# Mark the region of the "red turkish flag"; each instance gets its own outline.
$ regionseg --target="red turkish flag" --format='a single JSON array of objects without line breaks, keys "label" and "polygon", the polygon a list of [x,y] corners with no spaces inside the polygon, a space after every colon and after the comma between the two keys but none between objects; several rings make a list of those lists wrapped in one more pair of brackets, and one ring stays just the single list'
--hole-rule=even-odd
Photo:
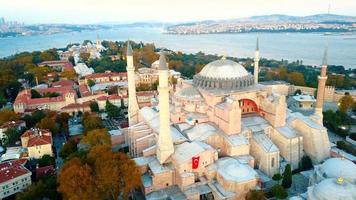
[{"label": "red turkish flag", "polygon": [[195,156],[197,157],[192,157],[192,169],[197,169],[199,165],[199,162],[200,156]]}]

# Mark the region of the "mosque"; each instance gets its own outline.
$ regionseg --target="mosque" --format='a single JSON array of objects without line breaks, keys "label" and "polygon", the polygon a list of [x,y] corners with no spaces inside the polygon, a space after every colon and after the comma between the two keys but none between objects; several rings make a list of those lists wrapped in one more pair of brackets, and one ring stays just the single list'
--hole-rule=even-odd
[{"label": "mosque", "polygon": [[167,197],[174,199],[244,199],[249,189],[257,189],[261,187],[261,176],[271,177],[283,168],[282,163],[290,163],[293,170],[299,167],[301,158],[305,154],[311,157],[314,164],[318,164],[328,158],[330,153],[330,144],[326,128],[322,124],[322,109],[327,67],[326,56],[325,52],[319,80],[315,113],[310,116],[305,116],[299,113],[294,113],[288,110],[285,96],[272,92],[272,88],[258,83],[259,61],[259,48],[257,39],[254,68],[254,74],[248,73],[242,65],[224,57],[208,64],[190,80],[179,79],[174,87],[170,86],[169,79],[169,71],[164,53],[160,54],[158,70],[159,74],[159,105],[154,107],[144,107],[139,109],[136,98],[134,65],[132,48],[128,42],[127,55],[127,64],[129,99],[129,125],[127,138],[131,155],[141,170],[144,190],[147,199],[163,199]]}]

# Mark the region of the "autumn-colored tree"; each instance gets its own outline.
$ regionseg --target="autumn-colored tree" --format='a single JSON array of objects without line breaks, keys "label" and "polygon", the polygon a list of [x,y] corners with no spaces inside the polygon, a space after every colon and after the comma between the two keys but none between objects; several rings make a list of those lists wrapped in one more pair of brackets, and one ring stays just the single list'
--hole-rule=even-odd
[{"label": "autumn-colored tree", "polygon": [[264,200],[265,198],[265,194],[263,190],[250,190],[247,194],[246,196],[246,200]]},{"label": "autumn-colored tree", "polygon": [[197,64],[195,67],[195,72],[196,74],[200,72],[204,67],[204,65],[202,64]]},{"label": "autumn-colored tree", "polygon": [[33,76],[37,78],[38,82],[40,82],[46,79],[48,74],[53,72],[53,69],[47,66],[41,66],[30,65],[26,65],[25,70],[29,73],[33,74]]},{"label": "autumn-colored tree", "polygon": [[95,183],[95,179],[93,175],[93,171],[91,167],[87,164],[82,162],[79,158],[75,157],[65,163],[61,170],[59,174],[59,184],[58,191],[63,194],[64,199],[74,200],[93,199],[93,200],[104,199],[100,194],[97,187]]},{"label": "autumn-colored tree", "polygon": [[169,69],[173,69],[177,71],[179,71],[182,66],[183,66],[183,62],[179,60],[170,60],[168,65],[169,67]]},{"label": "autumn-colored tree", "polygon": [[127,200],[129,196],[133,190],[141,186],[141,176],[140,171],[135,164],[135,162],[129,158],[126,154],[119,152],[112,152],[109,146],[103,145],[99,145],[92,148],[88,154],[88,159],[92,164],[92,165],[95,170],[95,176],[96,184],[102,193],[106,198],[115,200],[120,196]]},{"label": "autumn-colored tree", "polygon": [[305,85],[304,76],[302,73],[298,72],[293,72],[289,74],[288,75],[288,82],[290,82],[292,84],[300,86],[304,86]]},{"label": "autumn-colored tree", "polygon": [[86,132],[96,129],[100,129],[104,127],[101,120],[97,115],[88,113],[89,112],[85,112],[82,118],[82,122],[84,129],[85,133]]},{"label": "autumn-colored tree", "polygon": [[69,80],[76,80],[77,76],[75,71],[73,70],[63,70],[65,71],[61,72],[61,77],[66,79]]},{"label": "autumn-colored tree", "polygon": [[350,108],[353,106],[354,102],[353,97],[349,94],[345,94],[339,101],[339,109],[342,113],[346,113],[349,109]]},{"label": "autumn-colored tree", "polygon": [[37,125],[36,124],[37,128],[43,129],[47,129],[50,130],[53,134],[57,134],[59,129],[58,128],[58,127],[54,119],[52,118],[46,117],[42,119],[41,120]]},{"label": "autumn-colored tree", "polygon": [[107,145],[111,146],[111,139],[106,129],[96,129],[90,131],[82,138],[81,143],[88,145],[89,147],[93,147],[97,145]]},{"label": "autumn-colored tree", "polygon": [[13,111],[9,109],[4,109],[0,111],[0,125],[6,122],[11,121],[15,121],[20,119],[20,116],[16,113]]},{"label": "autumn-colored tree", "polygon": [[82,52],[81,54],[80,52],[80,58],[83,59],[81,60],[85,62],[89,60],[90,56],[90,53]]},{"label": "autumn-colored tree", "polygon": [[279,67],[277,71],[278,71],[278,76],[279,80],[287,80],[287,74],[288,76],[287,68],[285,67]]}]

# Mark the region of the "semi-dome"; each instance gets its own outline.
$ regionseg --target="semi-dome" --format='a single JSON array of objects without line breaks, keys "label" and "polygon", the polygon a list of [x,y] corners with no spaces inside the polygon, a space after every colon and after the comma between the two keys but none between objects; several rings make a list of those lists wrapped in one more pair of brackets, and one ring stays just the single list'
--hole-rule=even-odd
[{"label": "semi-dome", "polygon": [[340,176],[349,181],[353,183],[356,183],[356,164],[346,159],[338,158],[331,158],[327,160],[319,167],[319,170],[320,174],[326,178],[336,178],[340,177]]},{"label": "semi-dome", "polygon": [[193,81],[194,86],[206,89],[238,89],[250,86],[254,83],[254,77],[249,73],[246,70],[242,65],[238,63],[228,59],[222,58],[222,59],[214,61],[206,65],[201,71],[201,72],[194,76]]},{"label": "semi-dome", "polygon": [[248,75],[248,73],[244,67],[240,64],[231,60],[225,59],[222,59],[211,62],[204,67],[199,74],[200,76],[212,78],[235,78],[244,77]]},{"label": "semi-dome", "polygon": [[176,96],[179,98],[187,99],[192,100],[198,101],[203,99],[201,94],[200,93],[197,88],[193,87],[188,87],[183,89],[182,89],[176,93]]},{"label": "semi-dome", "polygon": [[336,200],[352,200],[356,199],[356,190],[355,185],[348,182],[344,180],[341,177],[337,179],[333,178],[326,179],[319,183],[313,186],[308,188],[308,199],[319,200],[327,200],[331,199]]}]

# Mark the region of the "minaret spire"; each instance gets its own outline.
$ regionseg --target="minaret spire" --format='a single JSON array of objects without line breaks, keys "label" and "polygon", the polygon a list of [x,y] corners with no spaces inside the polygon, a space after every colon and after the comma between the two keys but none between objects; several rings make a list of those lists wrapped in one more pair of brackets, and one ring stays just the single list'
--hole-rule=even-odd
[{"label": "minaret spire", "polygon": [[159,109],[160,127],[158,139],[157,144],[157,150],[156,152],[158,161],[162,164],[166,162],[169,157],[173,154],[174,150],[173,144],[171,136],[170,126],[170,122],[169,99],[169,88],[168,81],[169,71],[164,53],[161,50],[159,61],[159,84],[158,88],[159,96]]},{"label": "minaret spire", "polygon": [[255,55],[254,64],[254,83],[257,84],[258,82],[259,65],[259,59],[260,61],[259,54],[259,39],[257,36],[256,45]]},{"label": "minaret spire", "polygon": [[127,67],[128,87],[129,98],[128,107],[128,115],[129,125],[131,126],[137,123],[138,121],[138,112],[139,108],[138,106],[136,94],[135,79],[135,68],[133,62],[133,53],[132,48],[129,41],[127,43],[127,56],[126,54],[127,60]]},{"label": "minaret spire", "polygon": [[319,117],[317,121],[321,124],[322,124],[323,115],[322,112],[324,100],[325,87],[327,78],[327,48],[325,48],[324,54],[322,62],[321,71],[319,76],[318,77],[318,82],[317,97],[315,110],[315,114]]}]

